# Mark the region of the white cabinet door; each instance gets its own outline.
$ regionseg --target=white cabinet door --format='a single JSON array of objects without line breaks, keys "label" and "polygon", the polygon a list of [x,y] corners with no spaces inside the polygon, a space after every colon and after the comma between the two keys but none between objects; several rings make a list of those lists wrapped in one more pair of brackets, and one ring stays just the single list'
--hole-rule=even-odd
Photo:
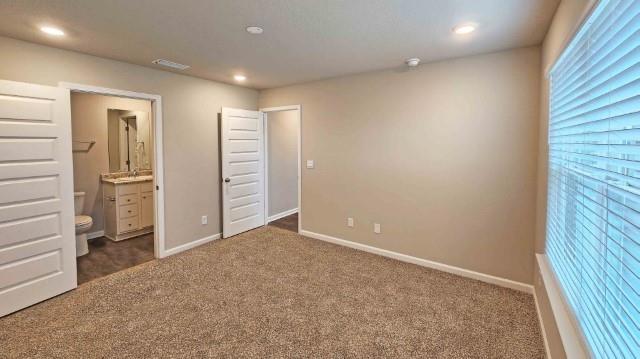
[{"label": "white cabinet door", "polygon": [[221,130],[222,165],[223,207],[223,237],[226,238],[245,231],[261,226],[265,224],[264,207],[264,145],[263,118],[261,112],[227,108],[223,108]]},{"label": "white cabinet door", "polygon": [[140,195],[140,227],[143,228],[149,227],[154,225],[154,211],[153,192],[142,192]]},{"label": "white cabinet door", "polygon": [[77,287],[75,236],[73,196],[70,115],[70,97],[67,89],[14,82],[0,80],[0,317]]}]

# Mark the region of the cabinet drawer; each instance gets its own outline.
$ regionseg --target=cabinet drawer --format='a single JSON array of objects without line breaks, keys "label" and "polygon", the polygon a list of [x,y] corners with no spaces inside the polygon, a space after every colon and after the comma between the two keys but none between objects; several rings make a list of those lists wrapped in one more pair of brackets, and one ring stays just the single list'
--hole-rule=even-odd
[{"label": "cabinet drawer", "polygon": [[136,204],[132,204],[130,205],[126,205],[120,206],[119,211],[119,218],[122,218],[120,219],[136,216],[138,215],[138,205]]},{"label": "cabinet drawer", "polygon": [[119,205],[122,206],[133,204],[137,203],[138,197],[137,193],[135,194],[123,195],[119,196],[118,201]]},{"label": "cabinet drawer", "polygon": [[144,182],[140,183],[140,192],[152,192],[154,188],[152,180],[147,182]]},{"label": "cabinet drawer", "polygon": [[118,234],[122,233],[136,230],[138,229],[139,219],[137,215],[133,217],[123,219],[119,219],[118,224]]},{"label": "cabinet drawer", "polygon": [[137,183],[132,183],[134,184],[122,184],[117,186],[117,191],[119,196],[124,195],[130,194],[134,194],[138,193],[138,187],[139,187]]}]

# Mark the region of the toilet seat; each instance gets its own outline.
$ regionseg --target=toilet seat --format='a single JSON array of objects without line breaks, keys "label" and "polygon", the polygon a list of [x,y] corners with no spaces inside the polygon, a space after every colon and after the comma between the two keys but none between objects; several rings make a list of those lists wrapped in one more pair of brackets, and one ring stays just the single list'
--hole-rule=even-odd
[{"label": "toilet seat", "polygon": [[90,228],[93,222],[91,217],[90,216],[82,215],[79,215],[75,216],[75,226],[76,230],[86,228]]}]

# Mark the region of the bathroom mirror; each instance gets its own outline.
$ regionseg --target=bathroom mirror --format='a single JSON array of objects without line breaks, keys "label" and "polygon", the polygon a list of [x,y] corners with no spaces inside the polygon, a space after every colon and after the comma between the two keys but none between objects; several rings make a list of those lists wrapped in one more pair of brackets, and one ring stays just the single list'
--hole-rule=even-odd
[{"label": "bathroom mirror", "polygon": [[132,111],[116,109],[108,109],[108,138],[109,168],[110,172],[115,172],[151,169],[150,163],[151,139],[150,132],[151,128],[149,114],[142,111]]}]

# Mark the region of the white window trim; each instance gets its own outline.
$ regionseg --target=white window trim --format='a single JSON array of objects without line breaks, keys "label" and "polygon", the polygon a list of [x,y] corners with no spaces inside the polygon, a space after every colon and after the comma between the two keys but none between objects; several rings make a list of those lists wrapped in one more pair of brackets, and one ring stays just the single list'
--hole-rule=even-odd
[{"label": "white window trim", "polygon": [[536,258],[540,272],[540,276],[543,282],[542,287],[546,292],[565,352],[567,358],[587,358],[592,356],[573,312],[565,299],[566,297],[547,258],[546,254],[536,254]]},{"label": "white window trim", "polygon": [[575,37],[583,26],[584,26],[586,21],[602,0],[587,0],[592,2],[591,4],[585,8],[584,12],[579,17],[580,21],[572,28],[568,35],[563,41],[560,47],[562,50],[558,53],[556,57],[544,70],[544,74],[546,78],[549,78],[552,70],[564,52],[567,48],[569,44]]},{"label": "white window trim", "polygon": [[[549,301],[554,319],[560,335],[562,344],[567,358],[589,358],[593,356],[580,327],[574,313],[569,304],[546,254],[535,253],[542,280],[542,289],[545,290]],[[551,63],[543,70],[545,78],[549,79],[552,71],[572,41],[586,23],[590,16],[593,12],[603,0],[588,0],[592,3],[585,7],[584,11],[579,18],[580,19],[562,42],[561,49]],[[546,251],[546,226],[547,214],[545,210],[544,218],[545,220],[545,253]],[[547,124],[549,123],[550,117],[546,117]],[[546,200],[546,192],[549,188],[545,188],[545,202]],[[548,147],[545,155],[548,157]],[[549,94],[549,105],[551,99]]]}]

